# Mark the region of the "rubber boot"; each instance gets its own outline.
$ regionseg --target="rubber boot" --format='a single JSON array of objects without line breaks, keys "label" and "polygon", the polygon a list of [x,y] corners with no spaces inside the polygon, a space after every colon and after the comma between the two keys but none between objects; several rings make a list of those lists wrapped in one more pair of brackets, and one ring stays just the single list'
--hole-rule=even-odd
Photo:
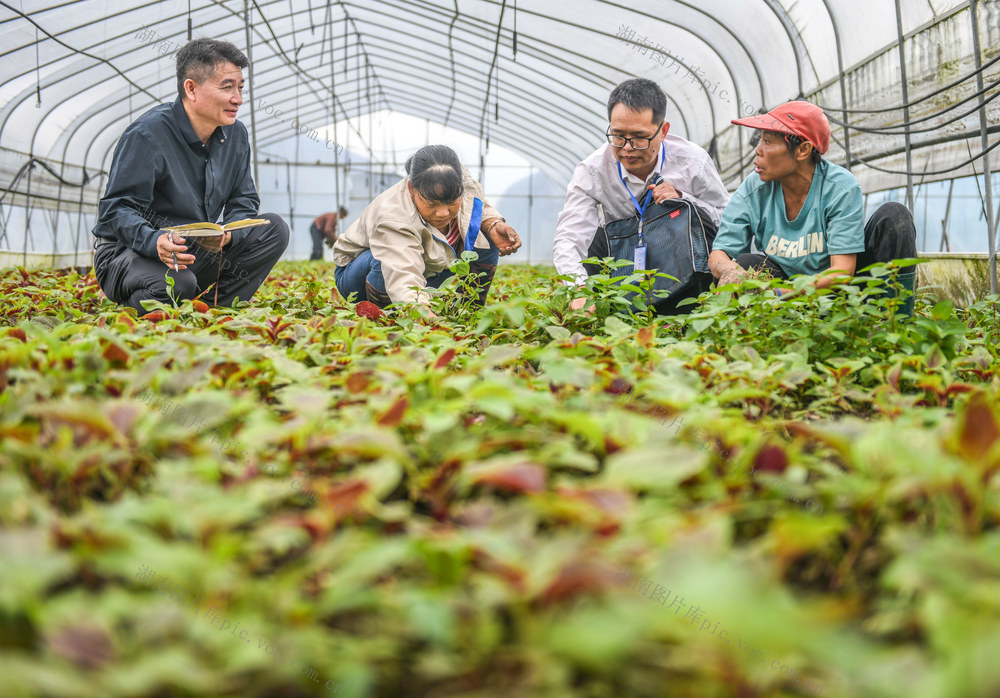
[{"label": "rubber boot", "polygon": [[367,300],[371,302],[380,308],[385,308],[392,302],[388,294],[380,291],[373,287],[370,282],[366,281],[366,292]]}]

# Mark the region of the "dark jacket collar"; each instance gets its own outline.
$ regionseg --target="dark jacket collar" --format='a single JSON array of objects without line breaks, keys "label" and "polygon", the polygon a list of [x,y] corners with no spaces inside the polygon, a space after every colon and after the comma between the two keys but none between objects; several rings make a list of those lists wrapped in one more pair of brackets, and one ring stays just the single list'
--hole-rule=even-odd
[{"label": "dark jacket collar", "polygon": [[[191,145],[201,145],[202,141],[194,131],[189,118],[182,104],[182,100],[179,96],[172,105],[172,113],[180,131],[186,142]],[[218,126],[213,133],[209,141],[229,138],[229,131],[233,126]]]}]

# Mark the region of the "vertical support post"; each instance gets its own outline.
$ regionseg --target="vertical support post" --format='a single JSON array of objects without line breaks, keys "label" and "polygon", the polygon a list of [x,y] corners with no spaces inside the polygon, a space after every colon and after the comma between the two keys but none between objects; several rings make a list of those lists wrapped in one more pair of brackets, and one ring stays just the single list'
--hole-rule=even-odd
[{"label": "vertical support post", "polygon": [[987,134],[988,123],[983,92],[982,60],[977,9],[977,0],[970,0],[969,5],[972,27],[973,48],[976,70],[976,80],[977,90],[980,94],[978,99],[981,130],[980,134],[983,153],[983,172],[985,188],[985,211],[987,222],[987,231],[989,259],[991,294],[997,294],[997,247],[996,242],[997,224],[992,203],[992,174],[990,162],[990,156],[987,150],[989,146]]},{"label": "vertical support post", "polygon": [[23,266],[27,269],[27,256],[29,235],[31,214],[31,208],[32,172],[35,166],[33,153],[31,154],[27,173],[25,200],[25,232],[23,256]]},{"label": "vertical support post", "polygon": [[928,215],[927,217],[928,212],[929,194],[927,185],[922,185],[924,199],[922,230],[922,241],[921,246],[917,251],[926,250],[926,246]]},{"label": "vertical support post", "polygon": [[[331,16],[330,25],[330,40],[331,58],[330,62],[331,80],[330,86],[331,92],[331,116],[333,135],[335,201],[338,211],[340,207],[346,205],[342,194],[339,155],[340,144],[338,138],[336,111],[336,89],[335,70],[333,57],[335,48],[334,29]],[[347,22],[345,15],[345,28]]]},{"label": "vertical support post", "polygon": [[910,127],[910,117],[908,91],[908,81],[906,68],[904,38],[902,24],[900,0],[895,0],[896,21],[897,29],[899,61],[901,74],[901,82],[905,131],[904,135],[907,178],[907,208],[912,212],[914,208],[913,191],[912,162]]},{"label": "vertical support post", "polygon": [[939,247],[939,252],[944,251],[950,251],[950,242],[948,236],[948,229],[950,222],[950,214],[954,188],[955,180],[953,177],[950,182],[944,218],[942,220],[942,235]]},{"label": "vertical support post", "polygon": [[259,187],[259,173],[256,120],[255,115],[254,90],[254,66],[250,25],[249,12],[249,0],[244,0],[245,39],[246,38],[248,64],[248,76],[249,90],[253,159],[254,179],[255,187]]},{"label": "vertical support post", "polygon": [[[80,266],[78,262],[78,255],[80,238],[82,226],[85,192],[88,181],[85,168],[84,169],[83,183],[80,189],[80,196],[78,206],[78,214],[74,242],[74,267]],[[92,253],[94,240],[88,234],[87,238],[90,242],[90,248]],[[91,265],[92,267],[93,258],[91,254]]]},{"label": "vertical support post", "polygon": [[532,251],[532,231],[533,203],[533,175],[535,167],[532,165],[529,170],[528,206],[527,238],[528,244],[528,263],[531,264],[533,260]]},{"label": "vertical support post", "polygon": [[842,110],[842,117],[844,134],[845,154],[846,161],[844,167],[850,171],[852,162],[850,141],[848,109],[845,82],[845,74],[843,63],[841,44],[839,36],[839,32],[837,32],[836,40],[837,50],[838,69],[840,76],[838,81],[840,87]]}]

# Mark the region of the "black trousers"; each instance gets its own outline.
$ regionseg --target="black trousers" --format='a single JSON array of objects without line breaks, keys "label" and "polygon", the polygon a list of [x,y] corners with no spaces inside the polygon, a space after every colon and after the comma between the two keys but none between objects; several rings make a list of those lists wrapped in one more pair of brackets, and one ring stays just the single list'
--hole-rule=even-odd
[{"label": "black trousers", "polygon": [[[197,243],[197,238],[186,238],[184,242],[196,259],[187,269],[176,271],[158,259],[150,259],[136,253],[121,242],[100,245],[95,249],[94,260],[95,275],[106,296],[115,303],[134,308],[141,316],[147,312],[141,305],[142,300],[155,300],[169,304],[165,277],[168,273],[174,280],[173,295],[178,301],[193,299],[215,282],[218,274],[218,306],[230,306],[237,300],[250,300],[288,246],[289,228],[280,216],[267,212],[259,216],[271,220],[269,224],[247,229],[243,239],[229,244],[219,254],[208,250]],[[203,300],[211,304],[216,296],[214,288]]]},{"label": "black trousers", "polygon": [[[917,256],[916,247],[916,232],[912,215],[906,207],[896,202],[889,202],[880,206],[871,216],[864,227],[865,251],[857,254],[855,275],[869,265],[888,262],[896,259],[913,258]],[[787,275],[777,262],[763,254],[748,254],[738,255],[735,262],[745,269],[766,269],[775,278],[788,279]]]},{"label": "black trousers", "polygon": [[312,241],[312,250],[309,259],[312,261],[323,259],[323,245],[326,238],[321,230],[313,223],[310,227],[310,234]]}]

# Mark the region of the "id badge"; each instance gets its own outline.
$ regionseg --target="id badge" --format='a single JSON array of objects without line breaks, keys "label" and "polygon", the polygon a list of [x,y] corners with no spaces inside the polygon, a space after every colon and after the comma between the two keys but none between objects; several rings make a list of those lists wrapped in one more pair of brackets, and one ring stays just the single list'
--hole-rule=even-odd
[{"label": "id badge", "polygon": [[634,253],[634,271],[646,271],[646,256],[647,248],[645,244],[643,244],[636,247]]}]

